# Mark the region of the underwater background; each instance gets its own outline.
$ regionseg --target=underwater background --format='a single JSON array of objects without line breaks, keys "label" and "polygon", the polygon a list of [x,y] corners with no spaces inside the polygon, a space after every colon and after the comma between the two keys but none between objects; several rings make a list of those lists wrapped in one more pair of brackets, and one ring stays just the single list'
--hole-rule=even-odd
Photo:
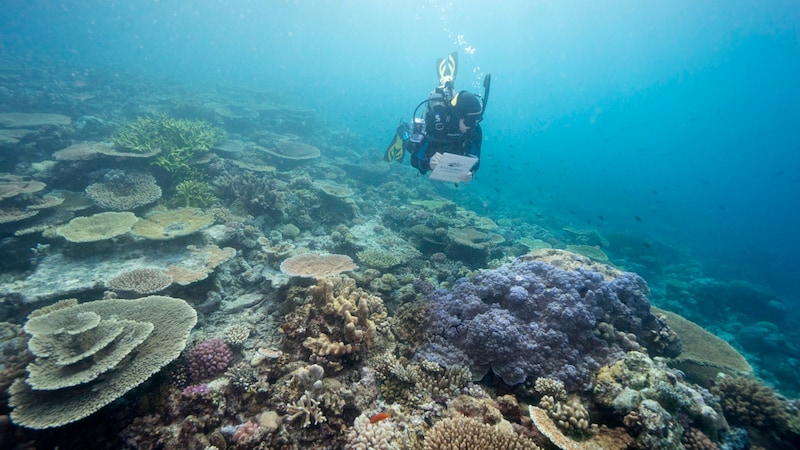
[{"label": "underwater background", "polygon": [[[444,253],[463,264],[433,287],[451,287],[457,278],[482,269],[494,269],[540,243],[559,249],[582,244],[602,251],[594,258],[639,275],[648,283],[650,302],[692,320],[741,351],[763,383],[790,399],[798,397],[800,295],[797,288],[800,210],[800,3],[796,1],[515,1],[495,2],[420,0],[392,1],[6,1],[0,13],[0,113],[54,113],[72,117],[73,130],[5,141],[0,148],[0,173],[48,181],[31,168],[54,151],[85,141],[109,141],[116,131],[141,117],[166,113],[179,119],[205,119],[244,144],[281,139],[259,133],[259,122],[318,147],[327,163],[314,169],[276,163],[288,193],[301,177],[330,178],[351,189],[374,208],[352,213],[350,204],[326,203],[297,233],[330,234],[338,223],[351,227],[372,214],[411,228],[387,208],[402,208],[411,196],[449,202],[496,222],[505,241],[477,251]],[[400,120],[409,121],[415,106],[439,83],[433,62],[453,51],[460,53],[456,88],[483,94],[483,78],[491,73],[492,88],[484,119],[481,169],[470,184],[455,186],[427,180],[410,167],[381,160]],[[3,320],[20,324],[31,309],[30,302],[14,300],[41,256],[32,250],[53,236],[19,237],[17,225],[2,224]],[[266,216],[283,207],[284,219],[261,218],[249,210],[273,245],[268,262],[277,272],[277,241],[267,228],[292,222],[287,217],[312,204],[307,198],[292,208],[272,205],[259,211]],[[285,106],[286,116],[264,123],[248,106],[266,99]],[[232,183],[214,193],[225,207],[236,203],[243,184]],[[59,188],[79,191],[105,176],[94,174],[86,182],[61,179]],[[338,253],[348,246],[319,241],[308,248]],[[406,261],[386,273],[413,273],[415,265]],[[165,200],[177,187],[161,179]],[[416,245],[425,259],[436,253],[424,244]],[[118,162],[104,169],[127,169],[128,163]]]},{"label": "underwater background", "polygon": [[10,2],[3,14],[3,52],[8,55],[49,57],[72,62],[87,71],[123,69],[199,84],[214,83],[278,91],[297,104],[317,110],[323,121],[364,138],[363,152],[379,156],[399,120],[409,120],[415,104],[424,99],[437,80],[431,61],[457,49],[462,61],[457,86],[479,92],[483,74],[492,73],[495,85],[491,108],[485,116],[485,169],[470,189],[486,201],[489,211],[524,213],[544,210],[548,220],[636,234],[685,250],[724,277],[746,278],[796,301],[793,260],[800,245],[796,201],[800,179],[798,144],[800,48],[797,41],[798,11],[796,2],[684,2],[641,5],[624,2],[507,2],[500,9],[481,2],[242,2]]}]

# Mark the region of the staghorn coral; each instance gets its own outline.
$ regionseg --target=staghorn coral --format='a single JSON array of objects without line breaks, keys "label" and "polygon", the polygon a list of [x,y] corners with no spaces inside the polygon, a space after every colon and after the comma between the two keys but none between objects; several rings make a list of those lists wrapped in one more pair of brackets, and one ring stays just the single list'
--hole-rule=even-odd
[{"label": "staghorn coral", "polygon": [[185,301],[169,297],[151,296],[135,300],[101,300],[79,304],[74,300],[62,301],[31,313],[25,326],[26,331],[32,335],[30,347],[34,354],[41,353],[28,368],[30,378],[17,380],[10,389],[11,420],[18,425],[38,429],[56,427],[79,420],[93,413],[140,384],[164,366],[179,356],[197,319],[196,312]]},{"label": "staghorn coral", "polygon": [[209,151],[214,144],[224,137],[224,131],[207,122],[196,120],[175,119],[165,114],[153,117],[140,117],[137,121],[122,127],[115,132],[111,139],[115,146],[136,153],[150,153],[156,150],[160,150],[160,156],[152,163],[167,171],[176,183],[184,180],[197,178],[190,164],[191,160],[200,153]]},{"label": "staghorn coral", "polygon": [[131,230],[134,225],[139,219],[132,212],[104,212],[90,216],[73,218],[68,224],[61,226],[56,229],[56,233],[71,242],[77,243],[94,242],[109,239],[126,233]]},{"label": "staghorn coral", "polygon": [[162,270],[157,268],[140,268],[124,272],[107,281],[106,287],[115,291],[130,291],[139,294],[152,294],[164,290],[172,284],[173,278],[168,274]]},{"label": "staghorn coral", "polygon": [[438,422],[426,433],[424,444],[424,450],[439,450],[462,449],[485,450],[505,449],[510,450],[529,450],[540,449],[533,442],[526,438],[509,431],[502,431],[495,427],[482,423],[470,418],[461,417],[459,418],[445,419]]},{"label": "staghorn coral", "polygon": [[733,377],[719,374],[711,390],[714,394],[720,396],[721,406],[726,418],[733,424],[780,432],[787,429],[790,416],[787,412],[787,402],[776,395],[774,391],[767,386],[760,383],[755,379],[750,377]]},{"label": "staghorn coral", "polygon": [[162,197],[161,188],[157,185],[154,177],[148,174],[136,173],[129,173],[119,170],[112,170],[105,175],[102,182],[92,184],[86,187],[85,191],[88,197],[94,201],[101,208],[119,211],[131,210],[154,202]]},{"label": "staghorn coral", "polygon": [[294,276],[320,278],[338,274],[343,272],[355,270],[358,268],[353,262],[351,258],[345,255],[331,254],[321,254],[303,253],[286,259],[281,263],[280,268],[283,273]]},{"label": "staghorn coral", "polygon": [[185,180],[177,184],[176,189],[176,198],[183,207],[204,207],[216,199],[210,185],[204,182],[193,180]]},{"label": "staghorn coral", "polygon": [[317,425],[327,420],[320,407],[320,402],[312,398],[310,394],[306,392],[294,403],[287,405],[288,421],[293,422],[299,419],[300,427],[306,428],[313,424]]}]

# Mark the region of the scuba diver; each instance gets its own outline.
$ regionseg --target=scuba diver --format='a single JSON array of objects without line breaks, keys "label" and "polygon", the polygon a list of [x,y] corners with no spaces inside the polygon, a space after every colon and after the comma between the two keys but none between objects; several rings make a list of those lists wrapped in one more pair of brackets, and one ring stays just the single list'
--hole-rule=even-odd
[{"label": "scuba diver", "polygon": [[[484,92],[482,97],[464,90],[455,94],[454,85],[457,69],[457,53],[453,52],[446,58],[438,59],[436,66],[440,84],[427,98],[418,104],[414,111],[411,125],[403,122],[397,127],[395,136],[384,154],[384,160],[401,162],[406,152],[410,153],[411,166],[417,168],[422,175],[436,167],[445,153],[473,157],[477,159],[470,170],[461,175],[459,181],[468,183],[478,169],[482,139],[482,130],[480,126],[488,99],[491,77],[488,73],[483,80]],[[423,117],[417,117],[419,109],[426,104]]]}]

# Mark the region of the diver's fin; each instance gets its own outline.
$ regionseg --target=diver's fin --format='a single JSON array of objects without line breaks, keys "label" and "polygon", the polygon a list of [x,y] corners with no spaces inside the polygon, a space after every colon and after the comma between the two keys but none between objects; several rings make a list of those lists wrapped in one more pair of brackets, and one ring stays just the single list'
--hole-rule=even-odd
[{"label": "diver's fin", "polygon": [[401,124],[397,127],[396,132],[391,142],[384,153],[384,161],[394,161],[403,162],[405,151],[403,146],[404,140],[408,138],[409,128],[408,124],[401,122]]},{"label": "diver's fin", "polygon": [[457,74],[458,62],[458,52],[452,52],[445,58],[438,58],[436,62],[437,74],[439,78],[440,87],[452,87]]},{"label": "diver's fin", "polygon": [[491,82],[491,74],[486,74],[483,81],[484,93],[482,101],[482,110],[485,111],[488,102],[490,90]]}]

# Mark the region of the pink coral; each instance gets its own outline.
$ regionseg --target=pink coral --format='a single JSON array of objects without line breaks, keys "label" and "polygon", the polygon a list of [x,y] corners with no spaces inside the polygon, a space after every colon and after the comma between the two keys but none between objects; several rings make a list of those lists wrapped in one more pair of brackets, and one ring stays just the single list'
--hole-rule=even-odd
[{"label": "pink coral", "polygon": [[207,379],[224,371],[230,364],[233,358],[233,353],[229,346],[221,339],[211,339],[199,343],[189,351],[186,357],[186,364],[191,380],[196,381]]},{"label": "pink coral", "polygon": [[232,437],[233,441],[238,443],[241,442],[245,442],[251,440],[256,437],[260,429],[258,423],[251,420],[247,422],[238,426]]}]

